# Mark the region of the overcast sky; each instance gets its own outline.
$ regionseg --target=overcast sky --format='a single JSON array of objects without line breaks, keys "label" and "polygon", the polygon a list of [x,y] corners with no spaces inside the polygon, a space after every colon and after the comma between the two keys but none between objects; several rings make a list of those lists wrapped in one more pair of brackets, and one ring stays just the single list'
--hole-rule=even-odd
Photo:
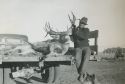
[{"label": "overcast sky", "polygon": [[47,20],[48,21],[49,21],[52,26],[60,31],[66,30],[67,26],[71,26],[70,25],[68,18],[68,14],[72,15],[71,14],[71,11],[74,12],[74,13],[78,19],[84,16],[88,17],[88,26],[90,29],[91,30],[99,30],[99,37],[98,39],[99,51],[101,51],[106,48],[111,47],[116,47],[120,46],[121,47],[125,47],[125,38],[122,36],[125,36],[125,1],[123,0],[0,0],[0,33],[6,33],[23,34],[28,36],[29,37],[29,41],[32,42],[41,41],[45,39],[44,37],[46,34],[43,28]]}]

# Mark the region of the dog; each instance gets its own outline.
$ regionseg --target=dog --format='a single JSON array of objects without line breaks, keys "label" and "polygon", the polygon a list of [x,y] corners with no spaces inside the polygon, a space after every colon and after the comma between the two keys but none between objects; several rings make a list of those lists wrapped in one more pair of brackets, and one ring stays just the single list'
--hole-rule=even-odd
[{"label": "dog", "polygon": [[85,73],[83,76],[83,80],[79,81],[82,83],[80,84],[96,84],[95,81],[95,74],[93,74],[91,75],[86,72]]}]

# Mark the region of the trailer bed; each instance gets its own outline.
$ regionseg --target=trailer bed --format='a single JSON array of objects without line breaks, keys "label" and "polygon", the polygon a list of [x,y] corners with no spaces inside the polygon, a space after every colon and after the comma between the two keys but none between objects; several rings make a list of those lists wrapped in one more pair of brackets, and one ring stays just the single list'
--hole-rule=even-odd
[{"label": "trailer bed", "polygon": [[[16,56],[18,57],[12,56],[8,56],[10,57],[5,57],[1,59],[0,60],[3,62],[39,62],[40,60],[40,56],[36,56],[26,57]],[[70,55],[64,55],[62,56],[52,57],[48,57],[43,60],[45,61],[71,61],[72,60],[72,56]]]}]

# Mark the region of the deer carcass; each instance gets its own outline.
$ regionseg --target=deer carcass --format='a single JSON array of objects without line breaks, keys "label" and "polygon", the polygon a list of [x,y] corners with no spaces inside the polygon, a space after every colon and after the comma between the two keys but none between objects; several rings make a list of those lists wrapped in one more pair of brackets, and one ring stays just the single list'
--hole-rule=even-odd
[{"label": "deer carcass", "polygon": [[52,56],[62,56],[63,55],[68,51],[69,47],[69,43],[70,39],[69,35],[70,33],[70,29],[67,29],[67,31],[59,32],[55,32],[57,31],[52,30],[52,28],[49,23],[46,23],[45,26],[45,31],[47,32],[47,36],[48,34],[53,38],[50,40],[48,40],[48,44],[50,52],[51,53],[47,54],[47,57]]}]

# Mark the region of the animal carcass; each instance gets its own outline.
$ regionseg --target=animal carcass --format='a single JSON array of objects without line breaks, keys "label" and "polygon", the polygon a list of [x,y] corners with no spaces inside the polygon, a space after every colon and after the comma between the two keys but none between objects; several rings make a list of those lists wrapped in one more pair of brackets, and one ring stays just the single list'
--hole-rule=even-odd
[{"label": "animal carcass", "polygon": [[51,28],[49,23],[46,23],[45,28],[45,30],[47,33],[48,34],[53,38],[45,41],[39,42],[33,44],[29,43],[32,47],[32,49],[33,49],[38,52],[40,52],[47,57],[56,56],[62,56],[63,55],[68,51],[69,47],[69,40],[70,42],[69,32],[70,30],[65,31],[61,32],[56,32]]}]

